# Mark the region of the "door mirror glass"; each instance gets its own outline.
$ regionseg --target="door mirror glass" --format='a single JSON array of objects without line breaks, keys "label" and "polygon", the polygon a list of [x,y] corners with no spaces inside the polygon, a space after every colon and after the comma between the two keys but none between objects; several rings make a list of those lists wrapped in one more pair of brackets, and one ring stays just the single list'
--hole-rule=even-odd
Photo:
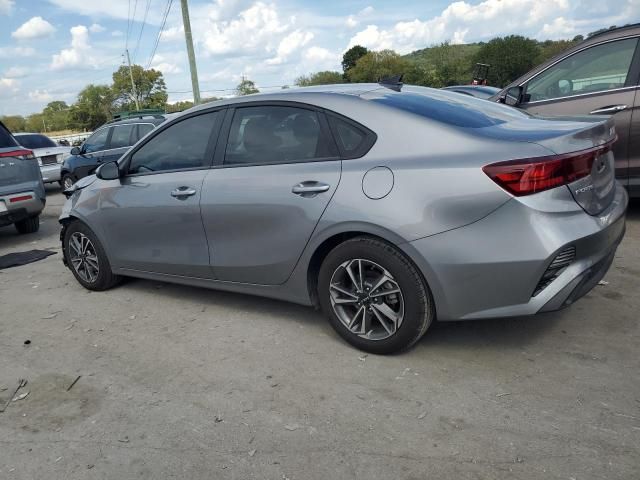
[{"label": "door mirror glass", "polygon": [[504,102],[506,105],[515,106],[519,105],[522,101],[522,97],[523,87],[521,86],[516,86],[508,89],[504,96]]},{"label": "door mirror glass", "polygon": [[100,165],[96,170],[96,177],[102,180],[115,180],[120,178],[120,173],[119,168],[117,162],[110,162]]},{"label": "door mirror glass", "polygon": [[72,155],[76,155],[76,156],[81,154],[81,148],[77,146],[75,146],[70,150],[70,154]]}]

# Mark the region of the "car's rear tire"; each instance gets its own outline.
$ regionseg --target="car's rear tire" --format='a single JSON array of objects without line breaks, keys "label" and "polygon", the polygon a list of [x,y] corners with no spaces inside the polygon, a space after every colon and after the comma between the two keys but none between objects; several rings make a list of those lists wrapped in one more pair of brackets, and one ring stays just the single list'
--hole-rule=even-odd
[{"label": "car's rear tire", "polygon": [[25,234],[34,233],[38,231],[40,226],[39,215],[32,217],[19,221],[15,223],[15,227],[19,234]]},{"label": "car's rear tire", "polygon": [[67,189],[71,187],[75,182],[73,178],[70,174],[64,174],[60,182],[61,187],[66,190]]},{"label": "car's rear tire", "polygon": [[88,290],[101,291],[111,288],[120,282],[121,278],[113,273],[105,251],[99,240],[89,227],[79,221],[74,221],[65,228],[63,243],[63,247],[68,266],[79,283]]},{"label": "car's rear tire", "polygon": [[394,353],[410,348],[423,336],[435,317],[435,309],[431,294],[420,273],[409,259],[394,246],[372,237],[356,237],[336,246],[326,257],[321,265],[318,280],[318,294],[320,303],[332,326],[345,340],[359,349],[376,354]]}]

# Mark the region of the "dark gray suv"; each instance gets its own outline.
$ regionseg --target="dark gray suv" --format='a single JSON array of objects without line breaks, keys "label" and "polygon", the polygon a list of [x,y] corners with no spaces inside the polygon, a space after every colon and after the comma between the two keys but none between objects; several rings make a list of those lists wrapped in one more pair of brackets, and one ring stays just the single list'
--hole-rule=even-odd
[{"label": "dark gray suv", "polygon": [[640,196],[640,97],[637,93],[640,81],[640,23],[606,31],[592,36],[520,77],[492,98],[539,115],[611,115],[614,119],[618,139],[614,146],[616,176],[632,196]]},{"label": "dark gray suv", "polygon": [[38,162],[32,151],[20,146],[8,129],[0,121],[0,227],[14,224],[19,233],[33,233],[39,229],[39,216],[45,205],[46,195]]}]

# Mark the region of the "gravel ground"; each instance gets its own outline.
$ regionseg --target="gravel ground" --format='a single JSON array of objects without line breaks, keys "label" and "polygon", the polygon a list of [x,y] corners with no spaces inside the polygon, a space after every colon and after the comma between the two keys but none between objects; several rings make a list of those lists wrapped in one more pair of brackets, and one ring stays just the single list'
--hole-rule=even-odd
[{"label": "gravel ground", "polygon": [[640,478],[640,382],[639,378],[640,264],[640,201],[631,205],[626,236],[604,284],[566,311],[530,318],[435,324],[413,351],[387,358],[362,354],[340,340],[320,314],[311,309],[265,299],[134,279],[109,292],[85,292],[61,263],[57,218],[65,198],[52,186],[40,233],[19,237],[11,227],[0,228],[0,254],[47,247],[58,253],[38,263],[0,271],[0,409],[20,378],[28,379],[28,397],[12,403],[0,417],[0,479],[9,479],[347,479],[635,479]]}]

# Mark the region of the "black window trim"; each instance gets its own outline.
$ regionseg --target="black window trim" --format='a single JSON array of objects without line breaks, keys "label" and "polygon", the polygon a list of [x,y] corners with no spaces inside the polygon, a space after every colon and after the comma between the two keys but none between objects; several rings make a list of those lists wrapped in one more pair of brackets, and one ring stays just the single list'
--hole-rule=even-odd
[{"label": "black window trim", "polygon": [[[227,105],[205,110],[199,110],[189,114],[183,115],[169,122],[162,123],[150,132],[150,136],[143,142],[136,145],[127,152],[119,165],[120,170],[124,172],[124,178],[188,171],[207,170],[211,168],[214,155],[220,135],[228,114],[228,107]],[[217,119],[212,132],[211,132],[205,152],[205,156],[208,160],[203,165],[196,167],[183,168],[148,172],[132,173],[128,171],[132,156],[139,150],[162,132],[170,127],[188,119],[203,115],[210,114],[216,112],[220,112],[221,116]]]},{"label": "black window trim", "polygon": [[556,65],[561,62],[575,55],[591,48],[614,42],[627,40],[635,38],[637,42],[635,50],[629,68],[626,81],[624,86],[619,88],[579,94],[548,99],[522,102],[522,105],[537,105],[560,101],[570,100],[576,98],[607,94],[611,92],[631,91],[638,88],[640,81],[640,34],[634,34],[621,37],[615,38],[592,44],[585,46],[566,55],[553,62],[520,83],[519,86],[524,87],[523,92],[523,98],[526,98],[527,90],[529,84],[532,80]]},{"label": "black window trim", "polygon": [[[329,123],[335,142],[338,146],[342,160],[348,160],[361,158],[369,152],[377,140],[377,134],[370,129],[358,122],[348,117],[331,111],[326,111]],[[352,152],[348,152],[345,150],[341,140],[334,120],[338,120],[348,124],[364,133],[364,139],[357,149]]]},{"label": "black window trim", "polygon": [[[221,130],[220,140],[216,149],[213,164],[211,168],[240,168],[261,166],[312,163],[342,160],[339,151],[325,115],[325,110],[318,106],[296,101],[268,100],[252,101],[229,105],[229,110],[226,118]],[[317,114],[320,124],[322,138],[325,139],[330,151],[334,154],[327,157],[322,157],[310,159],[302,159],[282,161],[233,164],[225,164],[224,160],[232,123],[236,110],[249,107],[261,107],[263,106],[278,106],[303,109],[313,111]]]}]

